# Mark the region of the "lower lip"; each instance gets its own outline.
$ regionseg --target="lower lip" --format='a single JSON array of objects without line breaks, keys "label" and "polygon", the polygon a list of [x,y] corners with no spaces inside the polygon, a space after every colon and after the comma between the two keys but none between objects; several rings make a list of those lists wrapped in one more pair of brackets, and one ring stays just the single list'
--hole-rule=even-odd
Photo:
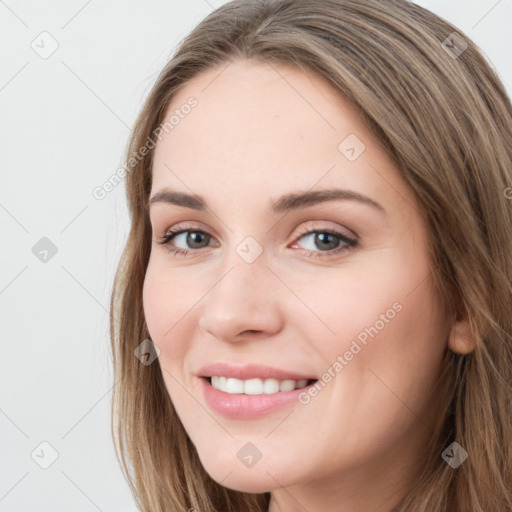
[{"label": "lower lip", "polygon": [[213,387],[207,378],[200,377],[202,390],[206,402],[213,411],[221,415],[229,418],[246,419],[252,419],[264,416],[276,410],[284,407],[292,403],[297,403],[299,394],[309,389],[314,383],[306,387],[289,391],[270,394],[253,395],[241,394],[232,394],[224,392]]}]

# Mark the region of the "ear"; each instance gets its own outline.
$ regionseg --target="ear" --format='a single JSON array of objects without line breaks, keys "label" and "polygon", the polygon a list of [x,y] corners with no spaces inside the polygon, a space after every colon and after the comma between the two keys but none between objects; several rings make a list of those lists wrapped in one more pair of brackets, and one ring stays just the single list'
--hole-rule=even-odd
[{"label": "ear", "polygon": [[449,335],[448,346],[454,352],[460,354],[467,354],[473,351],[476,347],[476,343],[470,329],[469,321],[465,319],[455,321],[452,327]]}]

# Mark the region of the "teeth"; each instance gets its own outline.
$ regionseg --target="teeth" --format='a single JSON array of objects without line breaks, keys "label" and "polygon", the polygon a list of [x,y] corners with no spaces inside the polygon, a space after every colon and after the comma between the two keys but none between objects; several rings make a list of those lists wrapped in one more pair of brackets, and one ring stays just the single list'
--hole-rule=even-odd
[{"label": "teeth", "polygon": [[246,394],[250,395],[273,394],[279,392],[284,392],[305,387],[308,382],[306,379],[298,380],[284,380],[280,381],[273,378],[263,379],[257,378],[245,380],[220,376],[211,376],[211,383],[214,388],[232,394]]}]

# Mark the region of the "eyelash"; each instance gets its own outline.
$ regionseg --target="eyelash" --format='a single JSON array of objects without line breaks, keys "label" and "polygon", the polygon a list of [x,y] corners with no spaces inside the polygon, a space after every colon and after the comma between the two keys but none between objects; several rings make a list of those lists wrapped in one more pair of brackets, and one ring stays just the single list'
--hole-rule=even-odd
[{"label": "eyelash", "polygon": [[[315,233],[328,234],[336,236],[347,245],[328,251],[313,251],[305,249],[301,249],[307,256],[323,258],[334,256],[348,250],[355,248],[358,244],[357,240],[352,239],[336,231],[329,229],[316,229],[314,230],[306,230],[299,234],[296,241],[307,235]],[[175,228],[168,231],[157,243],[166,246],[171,254],[178,255],[186,257],[191,252],[197,252],[202,249],[183,249],[169,246],[169,243],[178,235],[185,232],[201,233],[207,236],[212,236],[201,230],[194,229],[190,227],[185,228],[179,225]]]}]

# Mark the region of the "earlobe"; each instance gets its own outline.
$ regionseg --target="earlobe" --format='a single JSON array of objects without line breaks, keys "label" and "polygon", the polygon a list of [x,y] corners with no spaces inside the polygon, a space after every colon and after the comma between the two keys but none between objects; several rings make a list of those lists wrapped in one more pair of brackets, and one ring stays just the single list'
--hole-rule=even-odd
[{"label": "earlobe", "polygon": [[455,322],[451,329],[448,342],[449,349],[458,354],[467,354],[471,352],[475,349],[476,344],[470,328],[469,322],[466,318]]}]

